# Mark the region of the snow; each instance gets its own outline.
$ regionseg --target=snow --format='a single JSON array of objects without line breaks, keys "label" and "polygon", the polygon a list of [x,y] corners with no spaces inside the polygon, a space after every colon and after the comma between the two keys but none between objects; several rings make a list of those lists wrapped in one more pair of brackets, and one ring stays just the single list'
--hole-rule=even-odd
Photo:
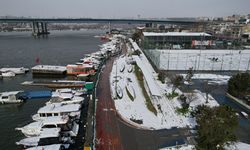
[{"label": "snow", "polygon": [[[181,107],[181,102],[177,98],[177,97],[170,101],[164,94],[172,92],[172,85],[163,84],[158,80],[157,74],[143,53],[139,56],[133,56],[131,57],[127,56],[123,56],[119,58],[115,61],[111,72],[110,79],[112,98],[114,99],[116,108],[120,116],[129,123],[141,128],[152,129],[168,129],[174,127],[180,128],[189,126],[189,127],[193,128],[196,124],[195,118],[192,118],[190,114],[184,116],[176,112],[176,109]],[[138,65],[141,69],[144,76],[145,84],[146,89],[151,98],[151,102],[157,111],[157,115],[148,110],[143,94],[136,77],[134,72],[129,73],[126,69],[122,72],[119,71],[125,63],[125,68],[128,68],[132,65],[129,63],[133,61],[130,60],[135,60]],[[205,94],[195,89],[194,94],[196,98],[189,104],[191,105],[190,109],[193,109],[199,105],[204,104],[212,107],[220,105],[209,95],[208,103],[206,103]],[[125,88],[128,85],[134,89],[135,97],[133,102],[129,97]],[[117,98],[116,93],[117,87],[121,87],[123,92],[123,96],[121,99]],[[143,124],[138,124],[130,120],[141,120]],[[179,95],[183,93],[178,89],[176,89]],[[134,41],[132,45],[135,45]],[[182,94],[188,94],[187,92]]]},{"label": "snow", "polygon": [[167,32],[163,33],[151,32],[143,32],[143,35],[146,36],[211,36],[211,35],[204,32]]},{"label": "snow", "polygon": [[237,142],[233,144],[228,145],[230,146],[225,146],[225,149],[228,150],[249,150],[250,148],[250,144],[245,143],[241,142]]},{"label": "snow", "polygon": [[52,104],[49,104],[45,106],[40,108],[38,111],[38,113],[54,113],[69,112],[74,112],[79,111],[79,110],[81,106],[80,104],[70,104],[64,105],[60,103],[56,103]]},{"label": "snow", "polygon": [[184,146],[172,147],[162,148],[158,150],[194,150],[195,148],[195,146],[193,145],[182,145]]},{"label": "snow", "polygon": [[63,72],[66,71],[66,67],[64,66],[60,66],[46,65],[38,65],[36,66],[35,66],[31,69],[34,70],[44,70],[55,71],[59,71]]},{"label": "snow", "polygon": [[[194,74],[192,78],[192,79],[196,79],[209,80],[208,83],[213,84],[218,84],[222,85],[223,84],[227,84],[229,79],[230,79],[231,76],[226,75],[212,74],[207,74],[203,73],[205,74]],[[185,78],[187,74],[179,74],[181,75]],[[189,83],[184,83],[187,84]]]}]

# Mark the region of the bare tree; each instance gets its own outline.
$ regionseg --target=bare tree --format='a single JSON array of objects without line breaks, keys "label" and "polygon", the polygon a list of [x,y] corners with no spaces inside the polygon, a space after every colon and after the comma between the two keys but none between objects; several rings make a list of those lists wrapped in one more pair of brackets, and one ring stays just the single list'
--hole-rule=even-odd
[{"label": "bare tree", "polygon": [[175,92],[176,89],[181,85],[183,80],[183,76],[179,75],[176,75],[172,80],[173,85],[172,89],[172,93]]},{"label": "bare tree", "polygon": [[206,103],[208,103],[208,96],[209,94],[212,90],[212,86],[208,84],[208,82],[206,79],[203,83],[203,89],[205,93],[206,97]]}]

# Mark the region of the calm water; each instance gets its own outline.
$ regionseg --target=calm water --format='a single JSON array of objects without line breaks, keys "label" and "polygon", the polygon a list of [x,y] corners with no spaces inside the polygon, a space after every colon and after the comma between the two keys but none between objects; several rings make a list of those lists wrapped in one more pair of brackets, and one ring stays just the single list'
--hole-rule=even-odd
[{"label": "calm water", "polygon": [[[103,43],[100,40],[93,37],[96,35],[102,34],[107,31],[95,30],[87,30],[85,31],[68,31],[52,32],[48,38],[41,38],[35,39],[32,37],[30,32],[14,33],[0,33],[0,67],[25,67],[32,68],[35,64],[35,60],[38,56],[40,60],[40,64],[57,65],[64,65],[77,62],[81,58],[86,54],[92,52],[96,51],[100,48],[97,46]],[[16,126],[22,126],[31,121],[31,115],[36,113],[39,108],[44,105],[47,99],[40,99],[38,100],[30,100],[23,104],[17,105],[0,105],[0,150],[13,150],[18,148],[15,144],[15,142],[25,137],[19,131],[15,131]],[[32,80],[32,73],[27,73],[29,74],[17,76],[13,78],[7,79],[0,79],[0,92],[4,91],[23,90],[29,90],[40,89],[37,87],[25,87],[20,85],[23,81]]]}]

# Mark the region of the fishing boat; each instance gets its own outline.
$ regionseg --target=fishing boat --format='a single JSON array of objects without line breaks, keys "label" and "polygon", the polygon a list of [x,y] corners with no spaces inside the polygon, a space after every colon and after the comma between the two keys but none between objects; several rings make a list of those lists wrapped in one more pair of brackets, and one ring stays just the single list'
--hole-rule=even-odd
[{"label": "fishing boat", "polygon": [[9,72],[2,72],[2,77],[14,77],[15,75],[15,73],[11,71],[7,71]]},{"label": "fishing boat", "polygon": [[23,99],[19,98],[18,94],[22,92],[23,91],[14,91],[10,92],[4,92],[0,93],[0,103],[3,104],[7,104],[18,103],[22,103],[23,101]]},{"label": "fishing boat", "polygon": [[60,116],[69,115],[70,116],[79,118],[80,116],[80,111],[81,105],[79,104],[68,104],[56,103],[52,103],[40,108],[36,114],[32,116],[32,119],[37,121],[38,120],[42,120],[47,118],[48,117],[56,116]]}]

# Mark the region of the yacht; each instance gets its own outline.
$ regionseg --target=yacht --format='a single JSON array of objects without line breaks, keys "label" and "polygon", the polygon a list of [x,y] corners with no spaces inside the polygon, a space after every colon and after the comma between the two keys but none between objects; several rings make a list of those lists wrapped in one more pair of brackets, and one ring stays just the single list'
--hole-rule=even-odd
[{"label": "yacht", "polygon": [[80,111],[81,105],[79,104],[67,104],[57,103],[53,103],[51,104],[47,104],[46,106],[42,107],[38,110],[37,114],[33,115],[32,118],[32,119],[37,121],[38,120],[42,120],[48,117],[57,116],[69,115],[70,116],[79,118],[80,116]]},{"label": "yacht", "polygon": [[23,91],[13,91],[11,92],[4,92],[0,93],[0,103],[3,104],[19,103],[22,103],[23,101],[23,100],[19,98],[18,94],[22,92]]},{"label": "yacht", "polygon": [[16,130],[20,130],[26,137],[39,136],[47,136],[51,133],[60,133],[69,135],[72,137],[78,136],[77,135],[79,130],[79,126],[78,121],[73,118],[69,118],[68,116],[60,116],[55,117],[48,117],[45,119],[33,122],[25,126],[20,128],[16,128]]}]

